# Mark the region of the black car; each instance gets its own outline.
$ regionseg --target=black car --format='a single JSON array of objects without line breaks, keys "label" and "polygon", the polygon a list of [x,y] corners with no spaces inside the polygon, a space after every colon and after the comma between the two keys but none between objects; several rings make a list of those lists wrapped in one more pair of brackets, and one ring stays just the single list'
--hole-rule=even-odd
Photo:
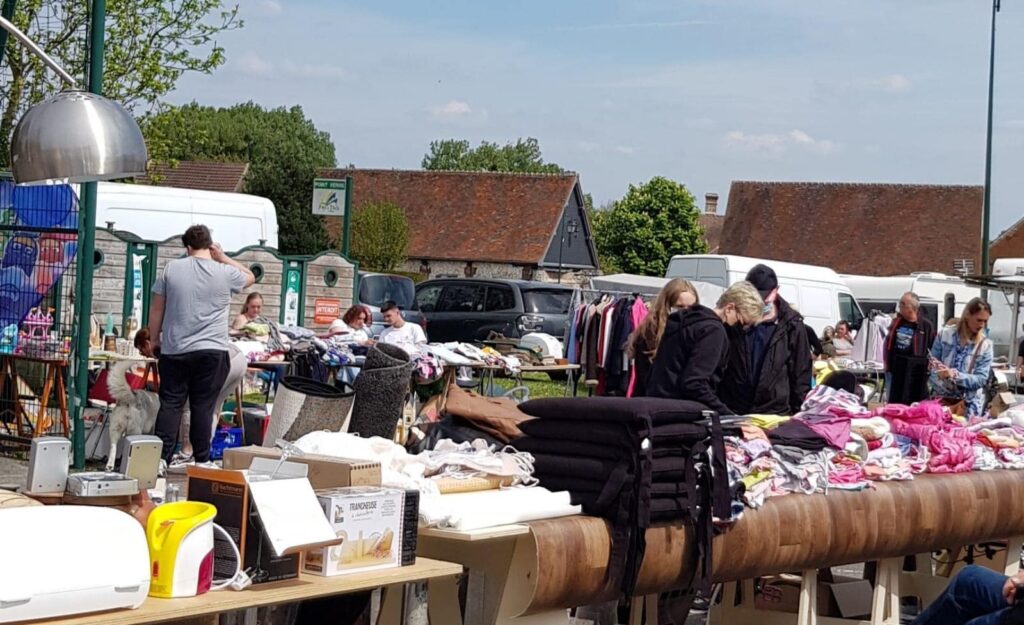
[{"label": "black car", "polygon": [[426,318],[428,338],[431,342],[480,342],[494,331],[512,339],[533,332],[547,333],[561,340],[567,328],[573,288],[550,283],[512,280],[451,278],[425,281],[416,286],[416,306]]}]

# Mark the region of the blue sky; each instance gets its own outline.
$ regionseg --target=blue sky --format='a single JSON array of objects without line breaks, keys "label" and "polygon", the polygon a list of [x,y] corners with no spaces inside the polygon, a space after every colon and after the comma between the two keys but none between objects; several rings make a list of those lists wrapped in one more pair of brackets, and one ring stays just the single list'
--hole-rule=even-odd
[{"label": "blue sky", "polygon": [[[432,139],[451,138],[504,142],[531,135],[539,140],[546,159],[578,172],[598,205],[623,196],[628,186],[661,174],[685,183],[698,198],[717,191],[724,203],[732,179],[982,184],[990,6],[985,0],[648,0],[392,1],[355,3],[327,0],[240,0],[245,29],[220,36],[229,61],[212,76],[184,77],[170,101],[223,105],[252,100],[266,106],[301,105],[316,125],[332,134],[340,165],[386,168],[417,168]],[[1024,215],[1024,3],[1006,0],[999,16],[993,185],[993,237]]]}]

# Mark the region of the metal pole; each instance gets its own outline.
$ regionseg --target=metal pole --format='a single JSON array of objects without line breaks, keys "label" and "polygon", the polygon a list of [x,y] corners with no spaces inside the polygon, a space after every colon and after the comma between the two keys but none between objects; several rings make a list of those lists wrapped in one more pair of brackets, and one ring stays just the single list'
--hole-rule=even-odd
[{"label": "metal pole", "polygon": [[989,75],[988,90],[985,175],[982,226],[982,261],[981,274],[986,275],[990,272],[989,257],[989,240],[991,197],[992,144],[993,132],[994,67],[995,57],[996,27],[996,16],[1000,9],[1000,0],[993,0],[991,28]]},{"label": "metal pole", "polygon": [[558,272],[557,283],[561,285],[562,277],[562,272],[563,252],[565,240],[565,226],[564,213],[560,222],[559,233],[560,239],[558,263]]},{"label": "metal pole", "polygon": [[77,84],[73,77],[50,57],[34,42],[24,33],[17,28],[14,24],[4,17],[0,17],[0,28],[12,35],[22,43],[35,55],[54,71],[66,82],[73,88],[77,87]]},{"label": "metal pole", "polygon": [[342,254],[348,259],[350,258],[350,251],[352,200],[354,180],[352,176],[347,176],[346,179],[344,203],[345,211],[343,222]]},{"label": "metal pole", "polygon": [[1014,302],[1013,309],[1011,313],[1011,318],[1010,365],[1016,369],[1016,365],[1017,357],[1021,355],[1018,351],[1018,345],[1017,340],[1018,334],[1019,312],[1021,297],[1021,287],[1019,284],[1014,286]]},{"label": "metal pole", "polygon": [[[88,360],[90,348],[90,332],[93,295],[92,290],[93,284],[95,243],[95,224],[97,189],[96,181],[82,184],[82,198],[80,214],[80,235],[78,249],[78,289],[75,300],[78,334],[76,338],[76,359],[73,406],[74,412],[73,446],[75,468],[85,468],[85,440],[83,412],[87,400],[88,386]],[[92,0],[88,86],[91,93],[102,94],[106,0]],[[109,453],[117,453],[113,448]]]}]

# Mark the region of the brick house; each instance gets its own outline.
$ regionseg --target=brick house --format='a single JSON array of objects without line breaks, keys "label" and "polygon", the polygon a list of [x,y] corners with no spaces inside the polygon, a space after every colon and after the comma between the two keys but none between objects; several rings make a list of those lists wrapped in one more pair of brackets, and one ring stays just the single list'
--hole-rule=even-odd
[{"label": "brick house", "polygon": [[993,261],[1002,258],[1024,258],[1024,219],[1021,219],[1004,231],[991,243],[990,250],[990,257]]},{"label": "brick house", "polygon": [[179,161],[175,163],[152,163],[147,174],[136,177],[136,181],[141,184],[220,192],[242,193],[249,168],[248,163],[207,161]]},{"label": "brick house", "polygon": [[955,274],[966,263],[974,269],[980,268],[980,242],[983,186],[838,183],[809,183],[734,181],[731,186],[719,253],[826,266],[840,273],[877,276],[907,275],[925,271]]},{"label": "brick house", "polygon": [[[556,281],[561,267],[564,281],[572,282],[598,270],[597,255],[584,205],[584,195],[577,174],[521,174],[517,173],[355,169],[333,169],[317,172],[320,178],[353,177],[352,205],[356,211],[368,203],[391,201],[405,210],[410,228],[407,262],[400,270],[430,277],[478,277]],[[325,225],[332,240],[339,241],[341,233],[341,218],[325,216]]]}]

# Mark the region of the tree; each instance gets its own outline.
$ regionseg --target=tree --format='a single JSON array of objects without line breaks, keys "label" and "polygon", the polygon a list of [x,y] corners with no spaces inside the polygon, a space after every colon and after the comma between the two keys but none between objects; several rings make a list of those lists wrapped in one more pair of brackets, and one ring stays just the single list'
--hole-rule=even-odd
[{"label": "tree", "polygon": [[[164,95],[173,90],[179,78],[187,72],[210,73],[225,62],[225,50],[214,41],[218,34],[243,27],[243,22],[238,17],[238,6],[228,7],[220,0],[107,0],[103,94],[137,113],[153,109]],[[15,24],[74,76],[86,68],[90,2],[83,0],[18,0],[13,18]],[[27,108],[66,87],[55,73],[46,67],[21,44],[10,38],[3,56],[6,76],[0,79],[0,168],[9,167],[9,144],[14,127]]]},{"label": "tree", "polygon": [[351,252],[353,259],[358,261],[362,270],[380,272],[394,272],[406,259],[406,253],[409,237],[409,227],[405,211],[399,206],[391,202],[366,203],[354,211],[351,220]]},{"label": "tree", "polygon": [[565,171],[555,163],[544,163],[538,141],[532,137],[525,140],[519,138],[514,144],[510,142],[502,146],[484,141],[476,148],[471,148],[469,141],[450,139],[431,142],[429,150],[422,160],[421,166],[426,170],[516,172],[525,173],[561,173]]},{"label": "tree", "polygon": [[315,253],[327,248],[329,243],[322,217],[313,215],[311,209],[313,179],[317,169],[335,167],[335,148],[328,133],[317,130],[312,121],[306,118],[301,107],[267,109],[250,102],[227,108],[208,107],[193,103],[180,107],[172,107],[143,119],[142,126],[153,159],[160,161],[193,160],[218,160],[250,163],[244,192],[269,198],[273,201],[277,210],[281,251],[287,254]]},{"label": "tree", "polygon": [[693,195],[681,184],[663,177],[656,177],[641,186],[630,185],[626,197],[614,203],[611,210],[592,213],[592,226],[599,255],[603,259],[607,258],[617,271],[662,277],[673,254],[706,253],[707,246],[699,219],[699,211]]}]

